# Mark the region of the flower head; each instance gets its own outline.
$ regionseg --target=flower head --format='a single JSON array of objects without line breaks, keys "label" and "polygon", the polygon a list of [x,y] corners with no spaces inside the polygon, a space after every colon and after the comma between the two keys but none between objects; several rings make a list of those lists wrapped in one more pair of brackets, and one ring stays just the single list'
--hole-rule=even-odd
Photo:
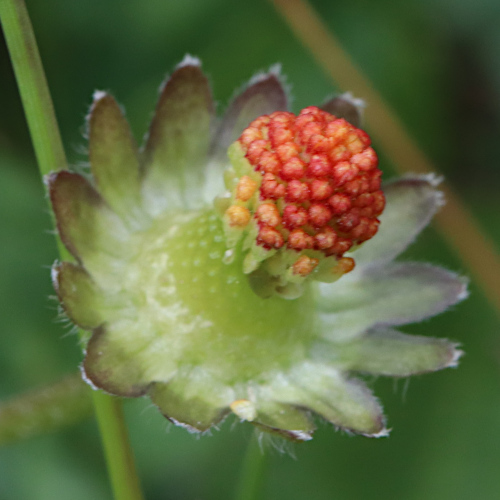
[{"label": "flower head", "polygon": [[379,224],[378,217],[384,209],[385,199],[380,187],[381,172],[377,167],[377,156],[371,147],[368,135],[348,122],[316,107],[310,107],[301,111],[296,118],[292,113],[279,111],[256,118],[228,150],[233,165],[226,173],[226,184],[232,195],[220,198],[218,205],[228,205],[224,213],[226,241],[230,247],[236,247],[240,239],[245,238],[244,248],[247,252],[244,262],[244,272],[248,274],[260,270],[250,278],[256,292],[264,296],[274,293],[293,299],[303,291],[301,286],[308,278],[331,283],[354,268],[354,259],[343,255],[376,235]]},{"label": "flower head", "polygon": [[147,394],[168,419],[193,431],[205,431],[232,412],[242,419],[292,440],[311,439],[315,414],[346,430],[370,436],[385,435],[385,421],[380,404],[356,373],[403,377],[456,365],[460,352],[447,340],[405,335],[393,328],[438,314],[465,296],[465,281],[448,271],[426,264],[393,262],[429,221],[443,201],[433,178],[406,178],[380,186],[380,172],[367,135],[359,129],[357,102],[347,95],[328,101],[320,108],[306,108],[297,116],[288,112],[286,95],[275,70],[255,77],[231,103],[222,121],[216,122],[210,88],[197,60],[187,57],[162,87],[158,104],[143,148],[138,150],[119,105],[109,94],[96,92],[88,120],[91,179],[66,171],[52,173],[48,181],[59,234],[76,262],[55,263],[52,279],[64,310],[75,323],[89,332],[83,369],[86,381],[114,395],[135,397]]}]

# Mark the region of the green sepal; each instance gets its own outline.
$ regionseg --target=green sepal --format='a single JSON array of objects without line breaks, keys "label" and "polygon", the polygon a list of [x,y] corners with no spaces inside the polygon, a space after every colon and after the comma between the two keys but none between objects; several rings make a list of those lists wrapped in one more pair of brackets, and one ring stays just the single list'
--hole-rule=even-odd
[{"label": "green sepal", "polygon": [[203,432],[220,422],[229,412],[229,405],[234,397],[233,390],[219,383],[198,367],[191,370],[185,370],[175,375],[170,382],[154,382],[148,391],[152,401],[169,420],[176,424],[186,428],[192,432]]},{"label": "green sepal", "polygon": [[166,209],[179,208],[198,208],[204,204],[200,194],[204,179],[204,170],[210,145],[212,124],[214,117],[214,105],[209,84],[199,65],[199,61],[188,57],[174,72],[163,86],[150,127],[143,153],[142,162],[144,177],[144,186],[145,202],[150,213],[157,215]]},{"label": "green sepal", "polygon": [[270,433],[278,435],[294,442],[307,441],[312,439],[312,435],[316,428],[312,419],[308,411],[291,405],[269,401],[259,401],[258,403],[256,416],[252,423],[263,430]]},{"label": "green sepal", "polygon": [[67,262],[62,262],[53,266],[52,271],[52,281],[59,300],[65,312],[72,321],[83,329],[89,330],[98,327],[104,320],[102,307],[104,300],[103,294],[92,278],[84,268],[78,265]]},{"label": "green sepal", "polygon": [[364,244],[352,254],[358,268],[364,265],[372,265],[377,262],[390,262],[405,250],[428,224],[440,207],[444,204],[443,195],[436,187],[439,182],[433,175],[400,179],[382,185],[386,200],[386,206],[379,218],[381,222],[377,234],[368,242]]},{"label": "green sepal", "polygon": [[141,203],[138,150],[127,121],[115,99],[110,95],[103,92],[95,92],[94,99],[88,118],[89,152],[91,170],[99,191],[108,204],[123,218],[132,222],[145,217],[139,207]]},{"label": "green sepal", "polygon": [[465,298],[467,285],[464,279],[453,273],[431,265],[416,263],[396,263],[385,266],[368,268],[363,272],[353,272],[342,279],[337,286],[320,285],[321,296],[317,300],[323,332],[323,337],[333,341],[341,341],[351,338],[364,332],[374,325],[400,325],[422,320],[445,311],[448,307]]},{"label": "green sepal", "polygon": [[136,363],[130,363],[130,352],[126,350],[126,346],[122,349],[119,342],[107,331],[105,324],[94,330],[86,348],[86,355],[82,365],[82,372],[85,380],[96,388],[102,389],[111,394],[126,397],[137,397],[146,393],[149,381],[144,379],[144,374],[141,366]]},{"label": "green sepal", "polygon": [[273,382],[268,390],[268,396],[272,395],[273,399],[284,403],[291,404],[310,410],[342,429],[371,437],[377,437],[386,435],[385,422],[381,405],[361,380],[349,379],[338,369],[319,362],[306,361],[293,367],[286,376],[278,378]]},{"label": "green sepal", "polygon": [[313,350],[318,358],[325,361],[336,358],[344,369],[377,375],[401,377],[431,372],[450,367],[457,366],[461,353],[456,343],[443,339],[405,334],[389,328],[378,328],[368,332],[354,341],[347,343],[321,343]]},{"label": "green sepal", "polygon": [[128,248],[126,244],[129,234],[125,228],[122,221],[108,206],[99,194],[83,176],[67,171],[61,171],[48,175],[48,181],[49,191],[53,209],[55,213],[59,234],[66,247],[77,260],[83,263],[88,271],[94,276],[101,274],[106,275],[116,262],[116,259],[121,259]]}]

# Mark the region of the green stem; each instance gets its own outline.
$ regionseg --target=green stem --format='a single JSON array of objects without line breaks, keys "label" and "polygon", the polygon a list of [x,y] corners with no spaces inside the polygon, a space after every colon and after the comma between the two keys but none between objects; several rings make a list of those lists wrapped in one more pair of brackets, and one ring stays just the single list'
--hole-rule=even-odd
[{"label": "green stem", "polygon": [[39,167],[42,175],[45,175],[52,171],[66,168],[67,163],[51,99],[32,27],[24,2],[20,0],[0,0],[0,17],[22,100]]},{"label": "green stem", "polygon": [[116,500],[139,500],[143,499],[130,445],[125,422],[123,416],[122,404],[119,398],[108,396],[101,392],[94,390],[93,395],[94,405],[102,439],[109,474],[114,494]]},{"label": "green stem", "polygon": [[[42,177],[52,171],[66,168],[67,164],[50,94],[29,16],[23,0],[0,0],[0,18],[17,81],[35,152]],[[142,500],[139,484],[133,461],[119,400],[94,391],[93,398],[95,411],[101,433],[107,463],[115,500]],[[56,238],[62,259],[68,255],[59,238]]]},{"label": "green stem", "polygon": [[245,455],[243,461],[237,490],[235,500],[261,500],[261,491],[264,480],[264,476],[263,472],[266,462],[266,457],[258,442],[257,434],[255,432],[250,441]]},{"label": "green stem", "polygon": [[88,387],[82,380],[81,375],[76,373],[66,377],[55,384],[15,396],[5,401],[0,402],[0,446],[13,443],[17,441],[54,431],[81,421],[92,414],[92,403]]}]

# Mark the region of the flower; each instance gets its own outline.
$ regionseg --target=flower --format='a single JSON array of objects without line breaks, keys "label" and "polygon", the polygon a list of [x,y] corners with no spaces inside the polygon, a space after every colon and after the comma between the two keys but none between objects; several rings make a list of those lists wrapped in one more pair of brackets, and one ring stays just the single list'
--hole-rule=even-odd
[{"label": "flower", "polygon": [[[409,177],[385,184],[383,192],[355,206],[365,229],[352,232],[357,223],[341,222],[343,188],[332,192],[322,180],[323,170],[344,161],[342,173],[349,172],[355,155],[361,153],[374,181],[368,193],[380,192],[375,157],[365,133],[358,130],[359,102],[346,95],[326,102],[321,109],[347,120],[337,120],[312,107],[297,118],[286,112],[287,98],[276,70],[257,76],[233,99],[222,121],[216,122],[210,87],[196,59],[187,57],[164,84],[143,149],[138,150],[120,107],[111,95],[96,91],[88,119],[91,178],[64,170],[50,175],[47,182],[61,240],[77,261],[54,264],[53,282],[64,311],[75,324],[88,331],[82,373],[91,386],[128,398],[147,394],[169,420],[192,431],[206,431],[231,412],[263,429],[299,442],[312,438],[315,414],[340,428],[371,437],[388,434],[381,405],[357,374],[405,377],[457,365],[460,352],[452,341],[403,334],[394,328],[440,313],[466,296],[465,280],[450,272],[428,264],[392,262],[426,225],[443,202],[433,177]],[[300,194],[267,196],[265,208],[259,193],[272,187],[259,169],[259,155],[251,157],[249,136],[257,132],[266,140],[275,133],[290,140],[286,126],[271,132],[269,119],[305,122],[317,120],[340,123],[353,142],[353,150],[327,164],[304,146],[298,175],[291,164],[276,182]],[[293,188],[293,181],[304,177],[307,168],[309,199]],[[304,144],[321,144],[312,127],[302,129]],[[277,240],[267,237],[263,227],[272,229]],[[350,247],[373,238],[351,253]],[[252,121],[255,130],[241,134]],[[341,239],[349,240],[347,245],[334,246]],[[380,217],[384,196],[388,204]],[[307,212],[316,201],[320,208]],[[276,224],[275,216],[287,219]],[[299,219],[305,209],[308,219]],[[349,195],[346,203],[359,198]],[[311,112],[315,117],[299,118]]]}]

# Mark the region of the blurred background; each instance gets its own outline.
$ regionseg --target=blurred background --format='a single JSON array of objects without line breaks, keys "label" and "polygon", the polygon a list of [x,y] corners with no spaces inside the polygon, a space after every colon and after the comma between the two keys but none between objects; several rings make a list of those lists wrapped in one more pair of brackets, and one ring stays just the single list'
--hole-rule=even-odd
[{"label": "blurred background", "polygon": [[[376,499],[393,500],[497,499],[500,494],[500,342],[498,317],[473,279],[470,298],[446,313],[422,324],[405,327],[404,331],[451,338],[463,344],[466,354],[459,369],[398,381],[382,378],[371,383],[385,406],[392,432],[390,439],[371,440],[335,432],[331,425],[320,425],[313,441],[290,448],[291,453],[268,452],[268,473],[262,499]],[[268,1],[236,2],[229,0],[140,1],[130,0],[27,0],[70,163],[75,166],[85,162],[84,120],[94,89],[110,90],[125,107],[137,140],[143,136],[155,104],[159,84],[186,52],[200,57],[211,80],[219,111],[223,110],[234,91],[255,73],[279,61],[291,87],[294,112],[339,91],[312,59]],[[328,27],[335,31],[345,49],[398,114],[413,137],[446,176],[446,182],[460,194],[481,227],[500,246],[500,29],[500,3],[496,0],[391,0],[311,1]],[[52,382],[75,370],[82,357],[69,327],[57,321],[57,310],[49,275],[56,253],[47,206],[5,44],[0,39],[0,399]],[[146,400],[132,400],[125,405],[131,438],[147,499],[220,500],[232,498],[241,462],[252,428],[226,421],[220,430],[200,439],[168,424]],[[0,448],[0,500],[111,499],[96,425],[91,419],[59,433]],[[467,268],[431,225],[404,258],[430,261],[468,275]],[[386,179],[395,173],[380,151]]]}]

